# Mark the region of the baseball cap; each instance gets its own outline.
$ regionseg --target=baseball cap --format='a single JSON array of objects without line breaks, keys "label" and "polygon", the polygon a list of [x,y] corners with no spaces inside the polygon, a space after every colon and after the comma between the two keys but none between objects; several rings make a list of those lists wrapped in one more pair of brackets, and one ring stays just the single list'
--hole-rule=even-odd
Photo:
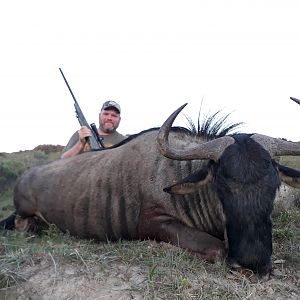
[{"label": "baseball cap", "polygon": [[104,102],[103,107],[102,105],[101,111],[104,110],[108,109],[109,108],[113,108],[117,110],[120,115],[121,111],[121,108],[119,104],[114,101],[110,101],[112,100]]}]

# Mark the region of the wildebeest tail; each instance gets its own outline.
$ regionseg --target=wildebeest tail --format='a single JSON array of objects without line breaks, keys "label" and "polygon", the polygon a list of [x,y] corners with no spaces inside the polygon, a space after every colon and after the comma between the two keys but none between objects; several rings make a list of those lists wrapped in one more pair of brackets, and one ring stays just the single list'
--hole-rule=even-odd
[{"label": "wildebeest tail", "polygon": [[5,219],[0,221],[0,230],[13,230],[15,228],[15,224],[16,212],[13,213]]}]

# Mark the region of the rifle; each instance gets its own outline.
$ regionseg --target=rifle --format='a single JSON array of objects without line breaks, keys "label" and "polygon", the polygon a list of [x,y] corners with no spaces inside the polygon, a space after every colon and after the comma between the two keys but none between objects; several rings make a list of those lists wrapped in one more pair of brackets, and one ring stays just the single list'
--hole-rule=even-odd
[{"label": "rifle", "polygon": [[300,100],[296,99],[298,98],[290,97],[291,101],[292,100],[300,105]]},{"label": "rifle", "polygon": [[89,143],[92,150],[99,150],[105,147],[102,141],[102,139],[99,135],[95,123],[93,123],[89,125],[84,116],[76,99],[64,75],[60,67],[59,70],[73,98],[76,115],[81,126],[85,126],[91,130],[92,136],[91,136],[87,138]]}]

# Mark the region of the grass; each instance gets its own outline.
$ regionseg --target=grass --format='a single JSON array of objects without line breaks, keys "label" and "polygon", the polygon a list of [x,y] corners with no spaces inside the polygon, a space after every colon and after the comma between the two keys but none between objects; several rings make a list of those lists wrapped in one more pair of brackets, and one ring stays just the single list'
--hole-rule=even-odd
[{"label": "grass", "polygon": [[[41,265],[47,261],[56,270],[69,266],[73,266],[79,276],[89,276],[90,280],[102,281],[115,276],[114,274],[122,271],[122,280],[129,284],[131,292],[142,295],[144,299],[246,299],[259,294],[267,296],[268,288],[273,290],[274,295],[288,298],[290,292],[294,294],[300,291],[295,290],[295,286],[291,286],[290,289],[281,283],[277,283],[273,286],[259,280],[254,281],[244,275],[232,272],[227,267],[224,262],[209,264],[195,257],[186,251],[164,243],[160,244],[152,241],[121,241],[114,243],[106,243],[80,239],[60,232],[54,225],[42,230],[36,235],[14,232],[8,232],[0,237],[0,291],[9,291],[10,287],[17,286],[29,280],[27,273],[23,271],[24,267]],[[282,210],[274,216],[274,262],[279,261],[280,265],[275,262],[276,273],[274,278],[289,285],[300,279],[295,275],[299,272],[300,254],[299,244],[300,210]],[[139,275],[141,279],[132,282],[132,270]]]},{"label": "grass", "polygon": [[[138,265],[143,275],[141,280],[131,285],[132,290],[143,295],[144,299],[154,299],[158,297],[162,299],[192,299],[189,297],[196,297],[196,299],[228,299],[229,296],[236,293],[236,282],[234,288],[226,286],[217,286],[218,281],[224,276],[226,268],[223,264],[209,265],[180,249],[165,248],[147,241],[119,242],[112,244],[78,240],[73,237],[63,235],[58,232],[54,235],[46,233],[40,238],[14,233],[8,236],[3,244],[5,256],[1,255],[0,264],[1,268],[0,283],[0,288],[5,289],[20,282],[28,280],[23,275],[21,270],[23,264],[36,264],[47,256],[50,256],[53,262],[63,261],[68,264],[76,263],[86,272],[95,277],[103,277],[103,273],[113,272],[117,265],[125,265],[127,269]],[[249,293],[245,290],[242,294]],[[210,294],[209,298],[204,293]]]},{"label": "grass", "polygon": [[6,216],[11,213],[14,209],[13,200],[12,202],[13,196],[13,191],[12,189],[8,189],[1,195],[0,208],[0,219],[4,218]]},{"label": "grass", "polygon": [[295,265],[300,267],[300,212],[298,208],[290,209],[286,210],[281,208],[280,212],[273,215],[273,224],[274,222],[273,236],[274,244],[273,242],[274,250],[274,260],[278,259],[285,260],[288,265]]}]

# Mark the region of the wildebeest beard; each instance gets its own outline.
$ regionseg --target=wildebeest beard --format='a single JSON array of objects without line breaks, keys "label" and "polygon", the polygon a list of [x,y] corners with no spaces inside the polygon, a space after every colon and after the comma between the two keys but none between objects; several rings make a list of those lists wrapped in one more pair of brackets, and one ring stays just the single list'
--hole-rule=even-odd
[{"label": "wildebeest beard", "polygon": [[215,176],[215,181],[218,194],[222,203],[226,220],[226,229],[229,249],[227,261],[231,265],[241,265],[262,274],[267,273],[271,267],[272,243],[272,228],[271,215],[276,192],[280,185],[280,181],[275,163],[271,158],[268,152],[261,147],[257,147],[257,143],[244,134],[235,136],[236,143],[228,147],[224,152],[219,161]]}]

